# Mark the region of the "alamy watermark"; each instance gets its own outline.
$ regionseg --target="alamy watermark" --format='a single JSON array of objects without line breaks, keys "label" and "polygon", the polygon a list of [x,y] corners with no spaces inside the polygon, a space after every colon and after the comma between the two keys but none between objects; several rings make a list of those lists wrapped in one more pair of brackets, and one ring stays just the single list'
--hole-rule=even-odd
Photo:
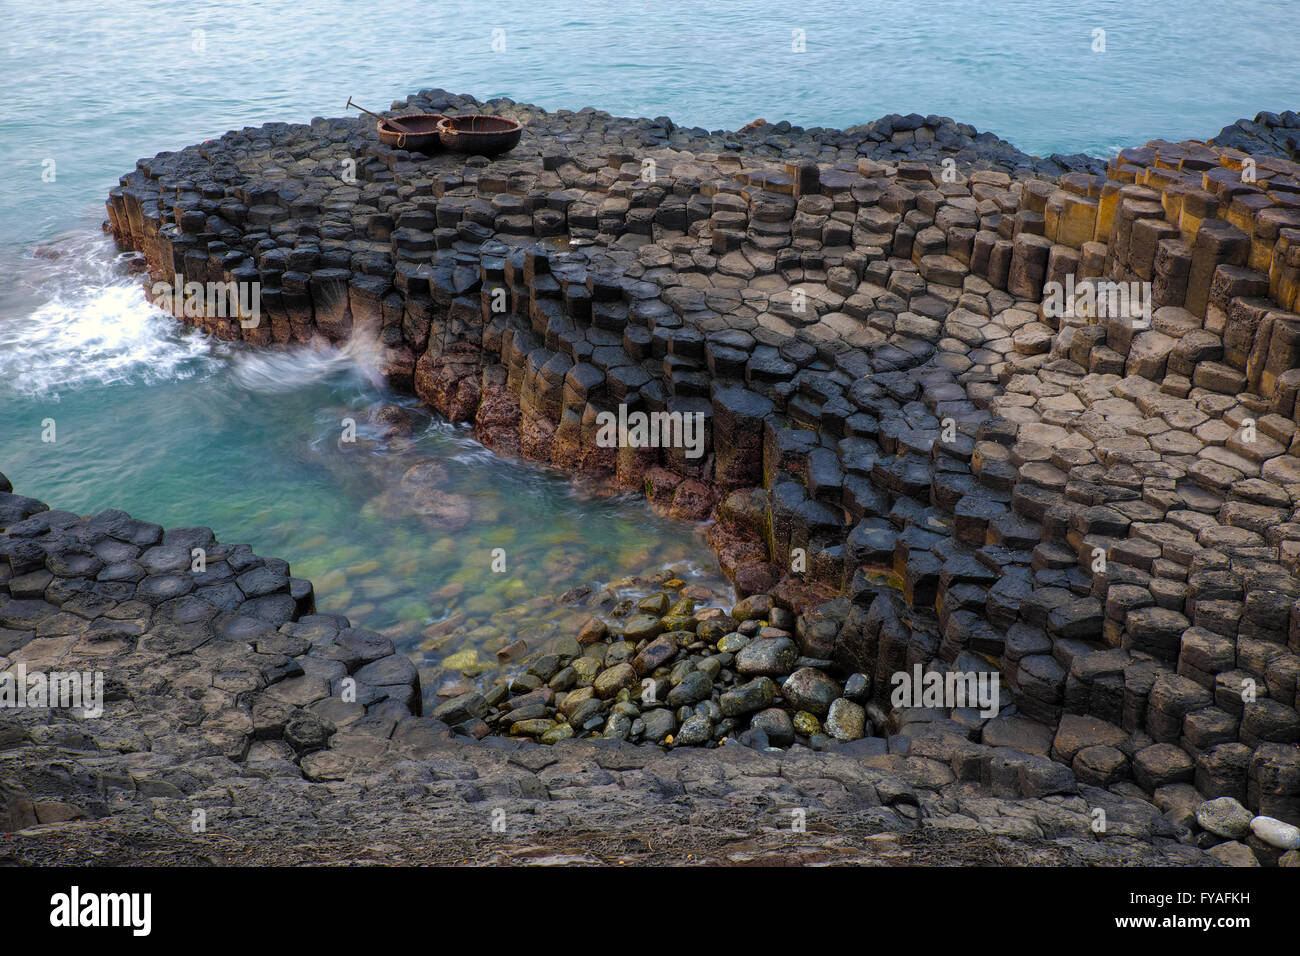
[{"label": "alamy watermark", "polygon": [[925,672],[918,662],[911,672],[899,671],[891,674],[891,703],[894,708],[922,707],[951,709],[977,707],[981,717],[992,718],[999,712],[1000,684],[997,673],[950,671],[943,673],[935,671]]},{"label": "alamy watermark", "polygon": [[1133,328],[1140,330],[1150,328],[1152,311],[1152,284],[1148,282],[1119,282],[1107,280],[1088,280],[1077,285],[1072,274],[1067,275],[1064,283],[1053,281],[1045,283],[1043,306],[1046,315],[1054,317],[1120,318],[1131,320]]},{"label": "alamy watermark", "polygon": [[628,411],[627,405],[619,404],[617,413],[610,411],[599,412],[596,417],[597,429],[596,442],[599,447],[664,448],[684,448],[686,458],[699,458],[704,454],[705,436],[704,414],[700,412],[654,412]]},{"label": "alamy watermark", "polygon": [[134,893],[83,892],[74,884],[67,893],[55,893],[51,898],[50,926],[57,928],[129,928],[136,937],[148,936],[151,932],[152,893]]},{"label": "alamy watermark", "polygon": [[52,671],[48,673],[28,672],[24,662],[19,662],[13,671],[0,672],[0,708],[11,709],[29,708],[34,709],[60,708],[81,710],[86,718],[97,718],[103,714],[104,677],[102,672]]},{"label": "alamy watermark", "polygon": [[150,290],[155,301],[170,300],[167,306],[175,317],[197,318],[210,317],[239,319],[242,328],[253,329],[260,325],[260,281],[244,282],[184,282],[180,275],[175,275],[173,282],[161,281],[154,283]]}]

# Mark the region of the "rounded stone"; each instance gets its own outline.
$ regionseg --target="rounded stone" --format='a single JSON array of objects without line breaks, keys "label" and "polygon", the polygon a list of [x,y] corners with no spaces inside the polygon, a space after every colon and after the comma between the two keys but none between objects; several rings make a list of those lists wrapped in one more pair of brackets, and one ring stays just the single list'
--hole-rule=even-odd
[{"label": "rounded stone", "polygon": [[664,629],[660,619],[650,614],[638,614],[628,619],[623,628],[623,634],[626,640],[634,642],[655,637]]},{"label": "rounded stone", "polygon": [[709,644],[716,644],[733,631],[735,624],[733,620],[724,615],[697,623],[695,632],[698,638]]},{"label": "rounded stone", "polygon": [[511,727],[510,732],[512,736],[524,736],[537,737],[543,735],[556,728],[556,722],[550,719],[542,718],[530,718],[514,722]]},{"label": "rounded stone", "polygon": [[736,670],[741,674],[748,676],[779,676],[789,673],[798,660],[798,649],[790,637],[769,637],[756,639],[736,655]]},{"label": "rounded stone", "polygon": [[866,725],[866,713],[863,707],[845,698],[840,698],[831,703],[824,725],[825,732],[836,739],[847,741],[859,739],[865,735]]},{"label": "rounded stone", "polygon": [[637,679],[636,671],[631,664],[625,662],[606,669],[596,676],[593,686],[597,696],[603,699],[608,699],[617,694],[619,690],[631,686]]},{"label": "rounded stone", "polygon": [[741,651],[751,643],[750,638],[738,632],[732,632],[723,636],[717,643],[717,648],[720,652],[727,653],[737,653]]},{"label": "rounded stone", "polygon": [[585,646],[604,640],[607,632],[607,625],[598,618],[592,617],[585,621],[578,635],[577,639],[579,644]]},{"label": "rounded stone", "polygon": [[611,713],[607,719],[602,735],[607,738],[621,740],[625,739],[630,735],[632,727],[632,718],[624,714],[618,713]]},{"label": "rounded stone", "polygon": [[762,731],[773,746],[789,746],[795,741],[795,730],[790,716],[786,711],[779,708],[769,708],[754,715],[751,721],[751,728]]},{"label": "rounded stone", "polygon": [[644,724],[643,735],[646,739],[660,743],[676,729],[677,723],[672,711],[664,708],[654,708],[645,712],[641,717]]},{"label": "rounded stone", "polygon": [[1261,816],[1253,817],[1250,823],[1250,831],[1260,840],[1270,846],[1280,850],[1287,851],[1300,849],[1300,827],[1285,822],[1268,816]]},{"label": "rounded stone", "polygon": [[719,699],[719,704],[724,715],[730,717],[735,717],[768,707],[774,702],[777,694],[776,685],[767,676],[762,676],[724,692]]},{"label": "rounded stone", "polygon": [[794,708],[820,715],[826,714],[834,700],[841,696],[841,690],[837,682],[815,667],[803,667],[794,671],[782,685],[782,694]]},{"label": "rounded stone", "polygon": [[548,730],[539,737],[540,742],[544,744],[553,744],[565,739],[573,737],[574,733],[572,726],[566,723],[559,723]]},{"label": "rounded stone", "polygon": [[695,704],[709,697],[712,691],[712,682],[707,673],[697,670],[686,674],[680,682],[669,691],[667,698],[668,706],[675,708]]},{"label": "rounded stone", "polygon": [[696,714],[684,721],[673,742],[679,746],[697,746],[708,742],[712,735],[712,724],[706,716]]},{"label": "rounded stone", "polygon": [[756,594],[746,598],[736,604],[732,609],[731,616],[736,621],[762,620],[767,618],[774,606],[774,602],[770,596],[765,594]]},{"label": "rounded stone", "polygon": [[795,732],[801,736],[810,737],[821,733],[821,724],[816,715],[806,711],[800,711],[795,714],[792,721]]},{"label": "rounded stone", "polygon": [[869,676],[859,672],[849,676],[845,683],[843,696],[856,703],[865,704],[870,694],[871,680]]},{"label": "rounded stone", "polygon": [[1225,796],[1202,803],[1195,811],[1196,821],[1201,828],[1217,836],[1232,840],[1244,837],[1251,831],[1252,813],[1234,798]]}]

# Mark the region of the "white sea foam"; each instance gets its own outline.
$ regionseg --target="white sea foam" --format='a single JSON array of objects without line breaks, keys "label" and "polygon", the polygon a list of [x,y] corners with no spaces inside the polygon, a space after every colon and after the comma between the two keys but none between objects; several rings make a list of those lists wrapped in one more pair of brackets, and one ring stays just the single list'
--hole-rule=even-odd
[{"label": "white sea foam", "polygon": [[221,344],[179,326],[174,319],[147,303],[138,279],[122,275],[105,240],[89,241],[84,237],[75,237],[42,250],[48,258],[25,260],[5,314],[0,315],[0,389],[29,397],[57,398],[64,389],[124,381],[154,382],[193,376],[220,352]]},{"label": "white sea foam", "polygon": [[230,369],[231,378],[240,386],[250,391],[268,394],[292,392],[302,387],[345,372],[360,374],[377,388],[385,387],[381,369],[382,350],[376,343],[355,337],[336,347],[321,340],[311,344],[264,350],[241,349],[233,354]]},{"label": "white sea foam", "polygon": [[42,247],[34,258],[24,257],[17,263],[6,308],[0,315],[0,391],[57,400],[62,390],[121,382],[153,383],[186,378],[214,370],[227,360],[232,381],[240,387],[259,393],[287,393],[343,372],[358,373],[375,386],[382,387],[382,350],[376,342],[357,337],[337,347],[322,342],[280,349],[250,349],[224,342],[180,322],[145,299],[141,277],[126,275],[109,239],[76,233]]}]

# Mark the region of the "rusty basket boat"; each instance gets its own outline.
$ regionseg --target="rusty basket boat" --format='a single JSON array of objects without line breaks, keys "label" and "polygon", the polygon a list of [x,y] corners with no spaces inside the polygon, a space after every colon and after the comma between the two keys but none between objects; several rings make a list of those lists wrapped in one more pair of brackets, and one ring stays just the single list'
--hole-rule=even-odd
[{"label": "rusty basket boat", "polygon": [[467,115],[461,116],[445,117],[438,125],[441,142],[445,148],[459,152],[491,155],[507,151],[517,145],[522,135],[522,124],[517,121],[503,117],[486,115]]},{"label": "rusty basket boat", "polygon": [[405,127],[406,131],[396,129],[391,126],[388,118],[380,120],[377,124],[378,135],[381,142],[392,147],[429,154],[440,151],[442,147],[439,131],[439,124],[446,118],[441,114],[407,114],[391,117]]}]

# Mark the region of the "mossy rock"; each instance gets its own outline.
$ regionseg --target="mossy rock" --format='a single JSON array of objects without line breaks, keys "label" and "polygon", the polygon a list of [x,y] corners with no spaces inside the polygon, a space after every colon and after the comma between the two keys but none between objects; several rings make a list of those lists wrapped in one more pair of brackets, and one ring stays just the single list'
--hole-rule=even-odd
[{"label": "mossy rock", "polygon": [[667,615],[661,619],[661,626],[666,631],[684,631],[694,633],[699,622],[693,616],[685,615]]},{"label": "mossy rock", "polygon": [[430,615],[429,608],[424,604],[417,602],[411,602],[403,605],[398,609],[397,616],[398,620],[403,622],[416,621],[425,621]]},{"label": "mossy rock", "polygon": [[557,723],[539,737],[540,742],[544,744],[555,744],[562,740],[574,737],[574,729],[567,723]]},{"label": "mossy rock", "polygon": [[807,711],[800,711],[794,715],[793,726],[796,734],[806,737],[821,733],[821,723],[815,715]]},{"label": "mossy rock", "polygon": [[649,614],[637,614],[626,621],[622,627],[624,639],[634,642],[645,639],[651,639],[661,633],[665,628],[659,617]]},{"label": "mossy rock", "polygon": [[539,737],[556,728],[556,722],[547,718],[535,718],[515,722],[511,727],[510,732],[512,736],[522,736]]},{"label": "mossy rock", "polygon": [[657,592],[640,600],[636,605],[639,610],[657,616],[661,616],[668,612],[671,603],[670,596],[663,592]]},{"label": "mossy rock", "polygon": [[468,669],[480,668],[481,662],[477,648],[469,647],[456,652],[443,659],[442,665],[445,669],[464,672]]},{"label": "mossy rock", "polygon": [[667,613],[668,616],[680,617],[683,616],[693,616],[696,609],[696,605],[694,601],[688,598],[682,597],[672,604]]},{"label": "mossy rock", "polygon": [[603,669],[603,661],[593,657],[583,656],[574,660],[571,664],[578,676],[579,684],[590,684],[598,673]]},{"label": "mossy rock", "polygon": [[719,651],[725,653],[737,653],[749,644],[751,640],[750,638],[737,632],[732,632],[725,635],[718,642],[716,646]]}]

